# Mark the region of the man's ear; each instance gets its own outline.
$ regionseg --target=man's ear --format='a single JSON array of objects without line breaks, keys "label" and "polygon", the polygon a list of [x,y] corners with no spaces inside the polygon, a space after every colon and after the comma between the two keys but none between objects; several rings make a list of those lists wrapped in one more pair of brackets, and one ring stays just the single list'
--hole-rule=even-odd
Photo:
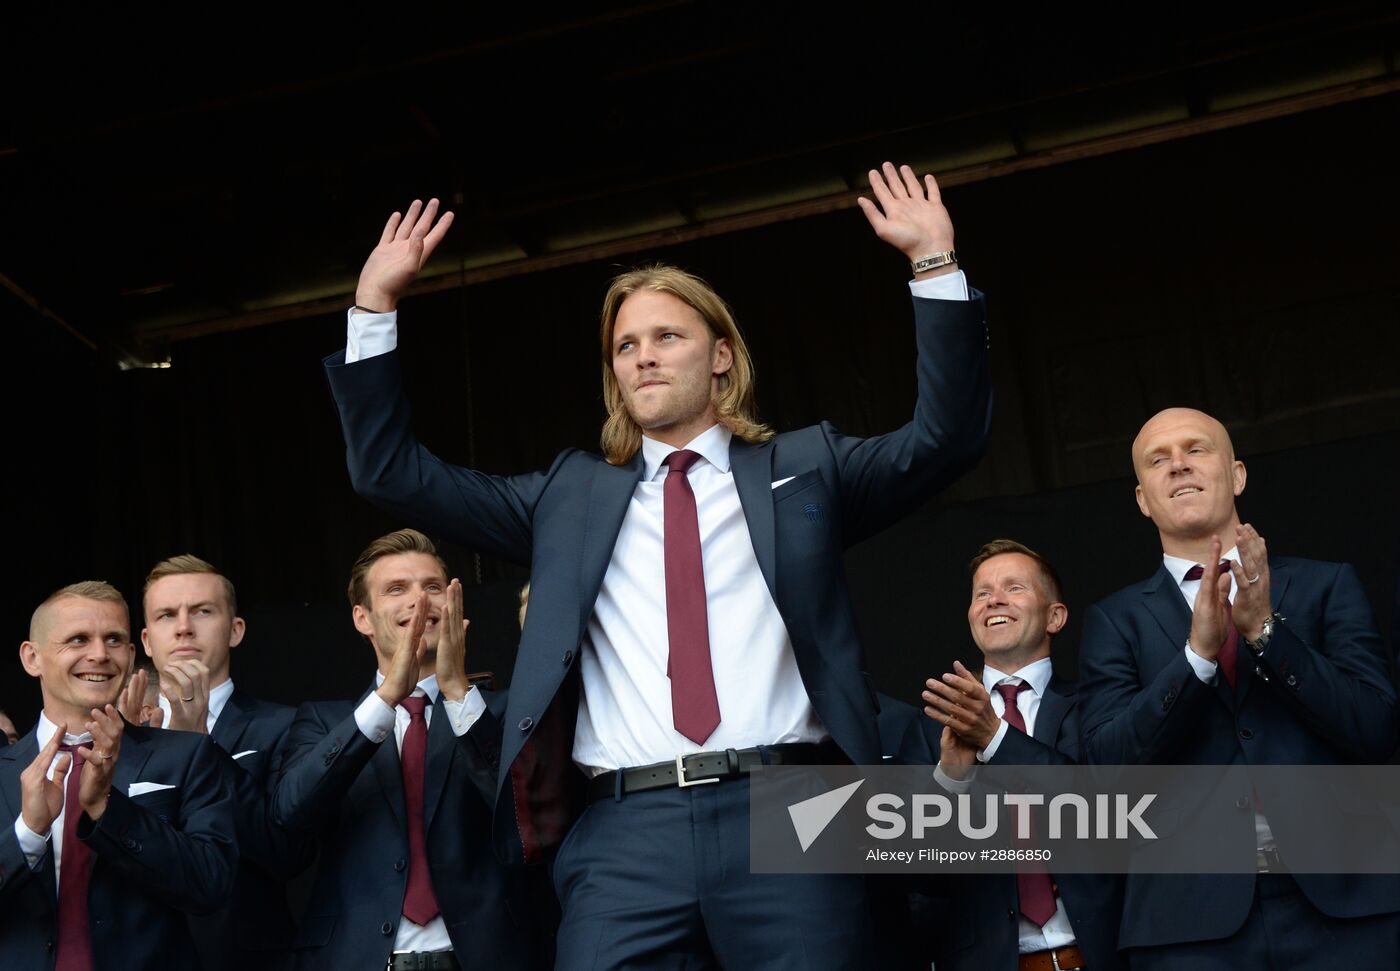
[{"label": "man's ear", "polygon": [[230,648],[236,647],[241,643],[246,631],[246,624],[243,618],[239,617],[234,617],[231,629],[229,645]]},{"label": "man's ear", "polygon": [[359,604],[355,604],[352,609],[352,617],[354,625],[357,631],[367,638],[371,637],[374,633],[374,629],[369,615],[370,613],[368,609]]},{"label": "man's ear", "polygon": [[40,646],[31,641],[26,640],[20,645],[19,656],[26,673],[33,677],[39,677],[41,672],[37,654]]},{"label": "man's ear", "polygon": [[1235,460],[1232,467],[1233,489],[1233,494],[1237,497],[1241,495],[1245,488],[1247,477],[1247,473],[1245,465],[1241,460]]},{"label": "man's ear", "polygon": [[1141,485],[1140,484],[1135,487],[1135,498],[1139,509],[1142,515],[1150,519],[1151,515],[1147,505]]},{"label": "man's ear", "polygon": [[142,628],[140,635],[141,642],[146,656],[153,658],[153,652],[149,641],[148,628]]},{"label": "man's ear", "polygon": [[1068,618],[1068,611],[1066,605],[1056,602],[1050,605],[1047,626],[1047,633],[1053,636],[1058,634],[1066,625]]},{"label": "man's ear", "polygon": [[713,358],[712,375],[717,377],[728,372],[733,367],[733,353],[728,339],[723,337],[716,339],[712,353]]}]

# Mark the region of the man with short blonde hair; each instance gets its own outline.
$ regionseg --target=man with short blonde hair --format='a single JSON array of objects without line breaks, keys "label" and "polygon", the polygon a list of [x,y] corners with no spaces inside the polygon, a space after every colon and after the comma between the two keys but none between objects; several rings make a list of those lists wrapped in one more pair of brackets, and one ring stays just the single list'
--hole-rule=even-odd
[{"label": "man with short blonde hair", "polygon": [[126,601],[109,583],[88,580],[59,589],[37,608],[19,655],[27,673],[39,681],[44,706],[36,727],[0,753],[0,808],[14,823],[0,831],[0,939],[6,967],[90,968],[95,964],[127,967],[200,968],[186,916],[214,911],[229,898],[238,853],[231,794],[210,740],[186,733],[161,732],[124,723],[115,705],[134,658]]}]

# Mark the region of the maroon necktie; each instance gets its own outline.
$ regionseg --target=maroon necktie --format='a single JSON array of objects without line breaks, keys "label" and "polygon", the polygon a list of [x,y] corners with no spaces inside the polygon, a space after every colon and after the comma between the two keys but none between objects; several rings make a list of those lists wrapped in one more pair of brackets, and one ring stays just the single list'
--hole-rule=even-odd
[{"label": "maroon necktie", "polygon": [[404,736],[400,756],[406,808],[410,855],[406,890],[402,910],[403,915],[418,925],[425,925],[440,913],[432,886],[425,843],[423,798],[427,732],[425,708],[429,700],[423,696],[409,696],[400,703],[410,713],[410,724]]},{"label": "maroon necktie", "polygon": [[697,744],[703,744],[719,724],[720,716],[709,648],[707,605],[696,504],[686,473],[700,455],[694,451],[682,450],[671,453],[666,460],[669,470],[664,486],[664,567],[669,653],[668,674],[670,678],[674,728]]},{"label": "maroon necktie", "polygon": [[[1233,614],[1231,602],[1227,598],[1226,607],[1228,632],[1225,642],[1221,647],[1217,659],[1221,670],[1232,690],[1235,685],[1239,633],[1233,622]],[[1184,581],[1201,580],[1204,574],[1204,568],[1200,565],[1193,565],[1184,576]],[[1221,560],[1220,567],[1222,572],[1228,573],[1230,569],[1228,560]],[[1213,596],[1213,591],[1198,590],[1198,598],[1203,592]]]},{"label": "maroon necktie", "polygon": [[[1056,912],[1056,906],[1053,879],[1043,866],[1033,862],[1017,863],[1017,883],[1020,912],[1037,926],[1043,927]],[[1031,687],[1028,682],[1022,681],[1014,685],[1006,682],[995,685],[995,690],[1001,694],[1005,703],[1003,719],[1011,727],[1029,735],[1026,724],[1015,699],[1023,691]],[[1028,842],[1017,840],[1018,846],[1026,846]]]},{"label": "maroon necktie", "polygon": [[77,823],[84,811],[78,801],[81,770],[84,761],[77,751],[78,746],[60,745],[60,751],[72,753],[72,762],[66,779],[62,853],[59,880],[58,909],[58,940],[54,967],[55,971],[90,971],[93,967],[88,908],[91,850],[76,834]]}]

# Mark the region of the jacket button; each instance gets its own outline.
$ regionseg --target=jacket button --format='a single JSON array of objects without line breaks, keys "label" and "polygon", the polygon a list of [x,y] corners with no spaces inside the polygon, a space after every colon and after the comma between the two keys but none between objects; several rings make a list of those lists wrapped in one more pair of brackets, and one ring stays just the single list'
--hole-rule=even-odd
[{"label": "jacket button", "polygon": [[393,933],[393,924],[386,922],[381,925],[381,932],[384,936],[388,936]]},{"label": "jacket button", "polygon": [[1234,807],[1239,810],[1244,810],[1250,807],[1250,798],[1242,796],[1235,800]]},{"label": "jacket button", "polygon": [[573,660],[574,654],[572,650],[566,650],[563,655],[562,662],[564,666],[569,666]]},{"label": "jacket button", "polygon": [[1017,916],[1015,909],[1008,909],[1007,914],[1009,919],[1016,920]]},{"label": "jacket button", "polygon": [[1286,685],[1290,687],[1296,687],[1298,683],[1298,678],[1294,675],[1290,673],[1285,680]]},{"label": "jacket button", "polygon": [[1250,740],[1254,737],[1254,733],[1249,728],[1242,728],[1239,732],[1240,737],[1245,740]]},{"label": "jacket button", "polygon": [[45,950],[51,953],[54,949],[54,941],[50,939],[45,941]]},{"label": "jacket button", "polygon": [[401,858],[396,861],[393,866],[396,872],[402,872],[406,867],[406,861]]},{"label": "jacket button", "polygon": [[518,725],[519,730],[523,732],[529,731],[532,727],[534,723],[532,717],[528,716],[522,718]]}]

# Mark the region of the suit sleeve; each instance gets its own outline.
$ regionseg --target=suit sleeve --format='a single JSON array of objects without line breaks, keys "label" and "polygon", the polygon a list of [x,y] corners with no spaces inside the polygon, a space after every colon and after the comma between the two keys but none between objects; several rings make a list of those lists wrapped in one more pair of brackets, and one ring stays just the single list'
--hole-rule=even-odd
[{"label": "suit sleeve", "polygon": [[209,738],[201,736],[182,780],[178,827],[138,804],[114,786],[102,816],[95,823],[85,814],[78,822],[76,832],[101,858],[148,894],[177,910],[194,914],[211,913],[226,904],[232,892],[238,856],[234,815],[235,808],[230,786],[219,763],[220,752]]},{"label": "suit sleeve", "polygon": [[245,769],[220,748],[219,752],[224,770],[234,794],[237,808],[236,829],[242,857],[276,879],[285,881],[299,873],[310,863],[314,855],[314,842],[297,838],[274,822],[272,815],[272,794],[285,752],[287,735],[284,731],[281,742],[273,753],[266,779],[261,779]]},{"label": "suit sleeve", "polygon": [[1031,736],[1016,728],[1008,726],[1007,732],[993,757],[987,761],[989,765],[1031,765],[1035,766],[1074,765],[1075,761],[1052,746]]},{"label": "suit sleeve", "polygon": [[825,422],[822,427],[836,462],[842,500],[844,540],[849,547],[898,520],[971,468],[985,450],[990,429],[991,393],[987,347],[985,298],[975,290],[969,301],[914,298],[918,397],[913,420],[895,432],[863,439],[842,435]]},{"label": "suit sleeve", "polygon": [[548,481],[550,472],[507,477],[491,476],[444,462],[419,443],[414,432],[411,408],[404,392],[399,353],[394,351],[345,365],[343,351],[325,360],[327,375],[340,417],[347,450],[347,465],[355,491],[392,515],[473,549],[522,565],[530,564],[533,508]]},{"label": "suit sleeve", "polygon": [[381,743],[373,742],[360,731],[353,712],[335,724],[326,724],[314,706],[302,705],[288,734],[288,752],[284,768],[272,799],[272,822],[294,834],[312,834],[321,820],[333,815],[358,775],[369,763]]},{"label": "suit sleeve", "polygon": [[1303,722],[1332,745],[1361,763],[1381,763],[1389,759],[1396,740],[1396,698],[1384,645],[1365,594],[1351,565],[1337,564],[1323,595],[1321,640],[1311,645],[1284,619],[1276,625],[1270,641],[1256,662],[1269,678],[1268,684],[1254,687],[1280,694]]},{"label": "suit sleeve", "polygon": [[1122,630],[1100,604],[1088,607],[1081,643],[1079,694],[1081,726],[1081,754],[1085,764],[1170,764],[1189,733],[1196,730],[1212,692],[1196,675],[1180,650],[1147,686],[1142,685],[1130,632]]},{"label": "suit sleeve", "polygon": [[10,894],[22,888],[33,875],[28,859],[19,841],[13,824],[0,831],[0,906],[5,905]]}]

